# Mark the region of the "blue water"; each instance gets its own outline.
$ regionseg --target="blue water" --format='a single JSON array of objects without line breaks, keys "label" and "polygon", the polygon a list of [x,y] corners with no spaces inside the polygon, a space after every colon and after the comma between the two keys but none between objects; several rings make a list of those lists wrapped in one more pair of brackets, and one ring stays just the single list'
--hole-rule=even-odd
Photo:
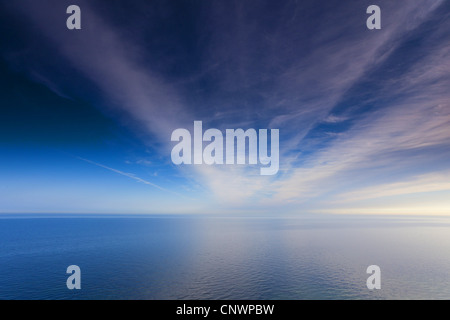
[{"label": "blue water", "polygon": [[[288,218],[261,218],[181,216],[110,217],[88,216],[60,217],[0,216],[0,299],[450,299],[450,218],[402,218],[368,217],[358,218],[343,216]],[[381,267],[381,290],[368,290],[366,286],[366,268],[373,263]],[[66,288],[67,267],[74,264],[81,268],[81,290],[70,290]]]}]

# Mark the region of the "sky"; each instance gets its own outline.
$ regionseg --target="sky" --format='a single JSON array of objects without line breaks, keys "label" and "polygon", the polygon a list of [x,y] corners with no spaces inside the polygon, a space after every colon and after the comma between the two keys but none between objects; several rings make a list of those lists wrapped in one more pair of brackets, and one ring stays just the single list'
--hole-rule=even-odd
[{"label": "sky", "polygon": [[[239,214],[300,215],[310,213],[363,214],[450,215],[450,2],[443,0],[376,1],[336,0],[222,0],[130,1],[0,0],[0,213],[70,213]],[[256,165],[174,165],[171,160],[171,133],[178,128],[193,130],[194,121],[202,121],[204,128],[233,129],[279,129],[280,166],[277,175],[261,176]],[[374,3],[381,8],[381,30],[368,30],[366,8]],[[81,30],[68,30],[66,7],[74,4],[81,8]]]}]

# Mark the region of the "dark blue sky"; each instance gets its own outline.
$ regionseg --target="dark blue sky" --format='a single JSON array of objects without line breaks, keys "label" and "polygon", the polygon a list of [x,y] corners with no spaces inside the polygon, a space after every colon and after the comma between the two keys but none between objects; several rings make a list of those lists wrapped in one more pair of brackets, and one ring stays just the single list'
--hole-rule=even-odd
[{"label": "dark blue sky", "polygon": [[[450,6],[448,1],[428,0],[394,1],[244,1],[82,1],[19,0],[0,2],[0,177],[0,212],[191,213],[273,213],[333,212],[341,213],[450,214],[450,104]],[[180,127],[192,130],[194,120],[202,120],[205,128],[267,128],[280,130],[280,172],[274,176],[260,176],[255,166],[174,166],[170,160],[171,132]],[[366,8],[372,4],[380,5],[382,15],[382,30],[368,30]],[[68,30],[66,9],[71,3],[81,7],[81,30]]]}]

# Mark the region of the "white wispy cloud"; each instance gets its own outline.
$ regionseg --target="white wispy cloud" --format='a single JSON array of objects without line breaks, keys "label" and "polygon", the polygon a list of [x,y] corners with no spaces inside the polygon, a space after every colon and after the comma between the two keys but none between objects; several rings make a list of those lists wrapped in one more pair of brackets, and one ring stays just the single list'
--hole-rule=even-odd
[{"label": "white wispy cloud", "polygon": [[[414,66],[411,72],[392,81],[401,82],[403,87],[385,85],[386,95],[402,95],[402,100],[386,105],[384,111],[371,113],[355,124],[351,130],[342,134],[326,149],[307,157],[300,168],[288,153],[293,149],[301,146],[303,139],[315,124],[321,121],[333,123],[348,120],[346,116],[336,116],[329,113],[351,86],[358,83],[367,72],[383,64],[402,42],[404,37],[423,23],[441,2],[430,1],[426,3],[414,1],[409,3],[383,6],[385,12],[392,11],[385,18],[386,31],[379,33],[357,32],[351,18],[342,26],[337,23],[336,28],[342,31],[353,30],[353,36],[344,37],[344,41],[335,42],[324,36],[311,53],[293,62],[283,72],[271,74],[277,81],[275,91],[267,91],[267,101],[273,102],[271,95],[284,102],[276,111],[276,115],[270,122],[269,127],[280,128],[281,133],[291,137],[283,142],[283,170],[289,173],[274,181],[258,181],[255,188],[255,179],[241,179],[237,187],[227,189],[231,184],[233,173],[224,174],[223,180],[218,170],[209,169],[205,181],[214,181],[210,188],[218,195],[240,199],[240,195],[251,199],[249,192],[254,195],[270,193],[272,196],[261,201],[266,204],[301,203],[333,192],[336,197],[344,188],[351,188],[348,181],[354,179],[356,189],[361,182],[373,180],[373,173],[366,171],[379,165],[392,166],[384,171],[377,170],[379,175],[390,177],[390,171],[396,167],[394,157],[390,156],[380,160],[379,156],[390,152],[399,151],[444,143],[448,137],[447,115],[430,116],[440,110],[441,114],[447,107],[442,100],[446,98],[441,89],[449,84],[447,80],[443,82],[436,76],[439,72],[446,74],[444,67],[449,63],[443,47],[420,66]],[[252,76],[245,68],[245,63],[237,63],[235,72],[242,75],[242,83],[250,84]],[[228,56],[233,54],[233,48],[225,40],[218,48]],[[428,86],[430,80],[439,84],[439,88]],[[241,60],[245,52],[241,47],[238,53]],[[232,89],[236,84],[224,84]],[[275,111],[268,106],[266,110]],[[249,174],[241,171],[239,175]],[[245,31],[242,37],[247,38]],[[427,80],[425,74],[430,74]]]},{"label": "white wispy cloud", "polygon": [[337,123],[342,122],[348,120],[348,117],[341,116],[337,116],[332,114],[329,114],[323,121],[323,122],[328,123]]},{"label": "white wispy cloud", "polygon": [[[125,38],[111,25],[102,18],[88,1],[80,1],[79,4],[82,8],[83,20],[83,29],[77,33],[71,32],[65,28],[56,28],[54,24],[60,21],[61,13],[51,8],[41,8],[47,4],[34,1],[24,1],[20,3],[9,4],[17,11],[26,16],[30,24],[38,27],[41,33],[48,42],[44,44],[57,49],[57,52],[49,52],[66,63],[66,67],[73,68],[99,89],[101,97],[104,101],[103,105],[109,108],[122,111],[145,131],[161,140],[166,140],[172,130],[183,125],[187,110],[183,106],[180,101],[179,94],[160,76],[152,70],[152,65],[157,65],[157,61],[144,64],[138,62],[143,57],[133,40]],[[58,94],[63,94],[55,82],[60,82],[66,86],[70,85],[67,78],[53,79],[53,86],[49,77],[41,74],[39,78],[44,79],[43,83]],[[60,2],[58,6],[65,7]]]},{"label": "white wispy cloud", "polygon": [[[341,135],[327,148],[311,157],[303,168],[294,168],[290,177],[276,183],[277,198],[283,201],[296,201],[300,203],[306,199],[328,195],[320,201],[331,200],[336,212],[342,212],[339,206],[357,199],[367,199],[416,193],[448,190],[448,165],[444,165],[450,154],[450,96],[448,89],[450,82],[450,64],[448,63],[450,55],[450,46],[445,44],[436,50],[430,53],[428,57],[411,66],[410,70],[394,81],[399,84],[392,88],[392,80],[387,81],[382,93],[386,97],[393,96],[402,97],[384,105],[383,109],[372,112],[364,117],[349,130]],[[442,207],[439,212],[445,209],[450,213],[450,207]],[[393,212],[400,212],[398,207]]]},{"label": "white wispy cloud", "polygon": [[[419,154],[409,159],[406,152],[444,145],[448,148],[450,119],[448,94],[450,65],[449,46],[431,47],[428,56],[402,74],[386,80],[380,94],[386,97],[398,97],[393,101],[386,102],[382,109],[369,113],[354,123],[352,128],[338,135],[326,148],[304,157],[301,165],[293,151],[299,148],[307,135],[319,122],[336,123],[345,121],[351,117],[333,114],[333,109],[353,86],[359,83],[367,74],[387,61],[409,33],[417,29],[443,1],[422,0],[403,2],[383,1],[383,28],[378,32],[369,32],[364,25],[364,17],[357,6],[348,9],[345,5],[333,7],[332,14],[322,16],[324,20],[315,24],[297,19],[298,10],[291,10],[294,2],[287,3],[276,27],[272,29],[257,21],[258,11],[252,6],[247,7],[240,1],[210,3],[207,38],[211,39],[202,52],[202,68],[182,81],[174,83],[152,69],[153,61],[146,61],[134,39],[125,39],[84,0],[82,6],[89,24],[80,34],[56,30],[47,21],[60,13],[39,11],[40,4],[33,0],[22,6],[11,4],[38,27],[69,65],[98,87],[106,103],[124,112],[163,146],[163,153],[170,149],[170,134],[174,128],[190,126],[199,115],[230,128],[249,126],[258,121],[270,128],[278,128],[282,136],[280,177],[262,177],[247,168],[224,166],[192,166],[179,169],[189,178],[205,187],[220,204],[228,206],[260,203],[263,210],[265,205],[301,204],[312,199],[320,201],[327,196],[337,198],[342,195],[365,198],[370,191],[383,196],[416,190],[446,189],[446,184],[432,172],[417,181],[416,188],[407,186],[411,183],[411,173],[392,175],[403,166],[420,167],[426,161]],[[200,80],[210,80],[217,93],[205,98],[207,105],[195,109],[185,101],[180,86]],[[165,191],[178,194],[130,174],[84,159],[80,159]],[[49,77],[41,76],[42,82],[61,95],[60,89],[51,85]],[[356,190],[369,183],[359,195]],[[234,10],[224,10],[223,5]],[[442,152],[432,158],[442,156]]]}]

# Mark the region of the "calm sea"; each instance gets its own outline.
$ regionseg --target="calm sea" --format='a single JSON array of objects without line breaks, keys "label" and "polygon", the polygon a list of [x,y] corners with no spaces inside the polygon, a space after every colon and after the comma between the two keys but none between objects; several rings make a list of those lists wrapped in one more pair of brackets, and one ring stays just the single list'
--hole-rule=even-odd
[{"label": "calm sea", "polygon": [[[0,219],[0,299],[450,299],[450,218],[405,218],[329,216],[325,217],[280,218],[258,217],[150,216],[137,217],[105,216],[58,216],[2,215]],[[81,269],[81,290],[69,290],[66,286],[66,270],[69,265],[78,265]],[[381,268],[381,289],[372,291],[366,288],[367,267],[374,264]]]}]

